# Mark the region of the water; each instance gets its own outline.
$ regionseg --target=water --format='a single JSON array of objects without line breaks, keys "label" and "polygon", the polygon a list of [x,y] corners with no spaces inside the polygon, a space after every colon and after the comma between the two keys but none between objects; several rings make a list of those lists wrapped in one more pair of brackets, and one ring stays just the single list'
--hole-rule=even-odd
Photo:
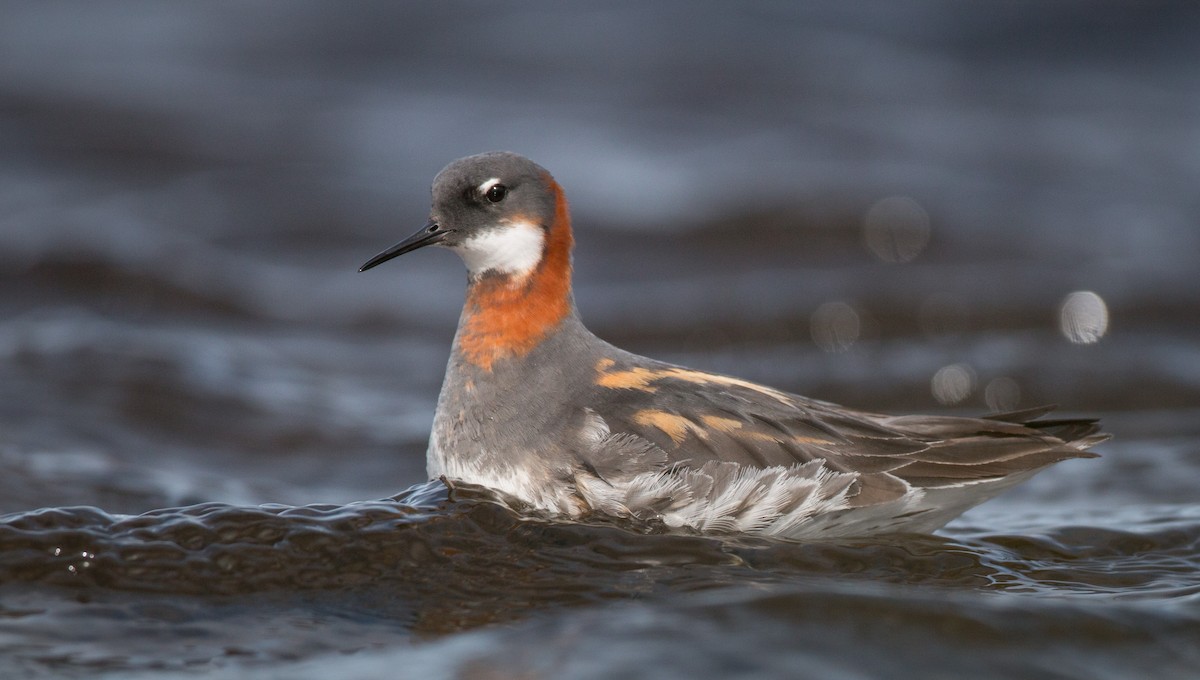
[{"label": "water", "polygon": [[[933,2],[854,4],[610,4],[598,7],[357,4],[353,12],[318,4],[41,3],[0,8],[0,581],[0,674],[4,677],[963,677],[1195,677],[1200,661],[1200,292],[1194,273],[1200,258],[1200,91],[1195,82],[1197,11],[1188,5],[970,4]],[[1069,415],[1099,415],[1116,438],[1094,460],[1066,462],[932,535],[810,544],[664,533],[662,527],[520,516],[480,489],[424,485],[424,444],[463,289],[462,267],[449,253],[422,252],[361,276],[356,266],[424,222],[430,178],[452,158],[496,147],[521,151],[556,172],[576,210],[578,305],[593,331],[631,350],[873,410],[972,413],[1055,402]]]},{"label": "water", "polygon": [[828,677],[833,670],[913,677],[964,672],[1129,677],[1148,667],[1165,677],[1185,677],[1200,659],[1196,556],[1200,543],[1200,510],[1166,506],[1091,518],[1092,524],[1050,527],[1030,517],[1006,522],[1019,533],[997,534],[965,525],[943,536],[909,535],[876,540],[802,544],[739,537],[666,534],[654,527],[591,521],[570,525],[520,516],[476,488],[457,488],[452,502],[441,483],[431,482],[396,499],[337,506],[235,506],[212,503],[118,518],[90,508],[54,508],[9,517],[0,528],[6,653],[14,672],[205,671],[224,677],[327,677],[340,674],[385,675],[388,668],[422,668],[422,676],[510,677],[529,672],[558,676],[610,677],[627,673],[671,677],[703,677],[767,671]]}]

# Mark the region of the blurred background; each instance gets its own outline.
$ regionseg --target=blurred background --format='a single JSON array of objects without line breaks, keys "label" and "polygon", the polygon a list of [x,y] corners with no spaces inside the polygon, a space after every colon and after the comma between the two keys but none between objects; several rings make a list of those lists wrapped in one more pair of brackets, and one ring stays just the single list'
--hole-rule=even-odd
[{"label": "blurred background", "polygon": [[517,150],[551,170],[566,189],[576,217],[576,301],[594,332],[630,350],[873,410],[971,413],[1059,402],[1069,414],[1100,414],[1118,437],[1101,462],[1069,462],[1037,480],[1058,497],[1188,499],[1200,467],[1200,70],[1200,11],[1194,3],[1038,2],[662,2],[561,3],[51,2],[0,5],[0,512],[82,503],[124,513],[200,501],[311,503],[383,497],[424,479],[424,448],[466,278],[451,253],[423,251],[362,275],[357,266],[424,223],[431,178],[451,159],[487,150]]}]

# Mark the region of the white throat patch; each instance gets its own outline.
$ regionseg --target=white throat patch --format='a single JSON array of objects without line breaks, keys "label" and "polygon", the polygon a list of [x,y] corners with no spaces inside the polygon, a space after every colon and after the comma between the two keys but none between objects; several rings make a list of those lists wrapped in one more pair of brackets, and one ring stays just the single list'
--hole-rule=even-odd
[{"label": "white throat patch", "polygon": [[529,222],[513,222],[497,226],[462,242],[453,247],[465,263],[471,276],[478,276],[489,270],[512,275],[524,275],[532,271],[542,258],[544,243],[544,234],[541,228]]}]

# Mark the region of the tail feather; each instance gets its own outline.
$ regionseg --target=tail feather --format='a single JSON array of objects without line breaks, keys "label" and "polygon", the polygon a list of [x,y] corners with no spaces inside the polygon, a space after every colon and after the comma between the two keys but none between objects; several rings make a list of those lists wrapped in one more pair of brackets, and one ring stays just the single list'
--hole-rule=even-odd
[{"label": "tail feather", "polygon": [[983,419],[1019,424],[1059,439],[1074,449],[1084,450],[1111,438],[1111,435],[1100,433],[1101,426],[1097,418],[1062,418],[1038,420],[1055,409],[1055,404],[1021,410],[987,415]]},{"label": "tail feather", "polygon": [[892,470],[891,474],[918,488],[925,489],[991,483],[1010,477],[1016,479],[1066,459],[1097,457],[1085,449],[1109,438],[1100,431],[1098,420],[1089,418],[1066,418],[1038,420],[1052,410],[1052,405],[975,418],[912,416],[889,419],[889,423],[909,430],[918,436],[939,438],[925,450],[905,456],[909,464]]},{"label": "tail feather", "polygon": [[1025,409],[989,414],[981,417],[985,419],[1020,424],[1027,424],[1032,421],[1055,410],[1058,404],[1050,404]]}]

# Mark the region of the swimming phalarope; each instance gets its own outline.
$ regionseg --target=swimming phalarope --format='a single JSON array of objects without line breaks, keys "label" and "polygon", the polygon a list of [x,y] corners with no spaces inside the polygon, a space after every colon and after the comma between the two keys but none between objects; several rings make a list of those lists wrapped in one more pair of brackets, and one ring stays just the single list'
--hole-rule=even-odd
[{"label": "swimming phalarope", "polygon": [[433,181],[431,219],[417,233],[366,262],[361,271],[421,247],[436,245],[456,251],[469,270],[469,287],[437,407],[427,458],[429,475],[488,486],[555,514],[577,516],[593,511],[660,521],[703,531],[738,531],[795,538],[855,536],[901,531],[933,531],[968,509],[1060,460],[1095,456],[1085,449],[1107,438],[1093,419],[1039,420],[1052,406],[976,418],[868,413],[788,393],[742,379],[667,364],[621,350],[593,335],[579,319],[571,289],[572,230],[564,191],[545,169],[520,155],[495,151],[451,162]]}]

